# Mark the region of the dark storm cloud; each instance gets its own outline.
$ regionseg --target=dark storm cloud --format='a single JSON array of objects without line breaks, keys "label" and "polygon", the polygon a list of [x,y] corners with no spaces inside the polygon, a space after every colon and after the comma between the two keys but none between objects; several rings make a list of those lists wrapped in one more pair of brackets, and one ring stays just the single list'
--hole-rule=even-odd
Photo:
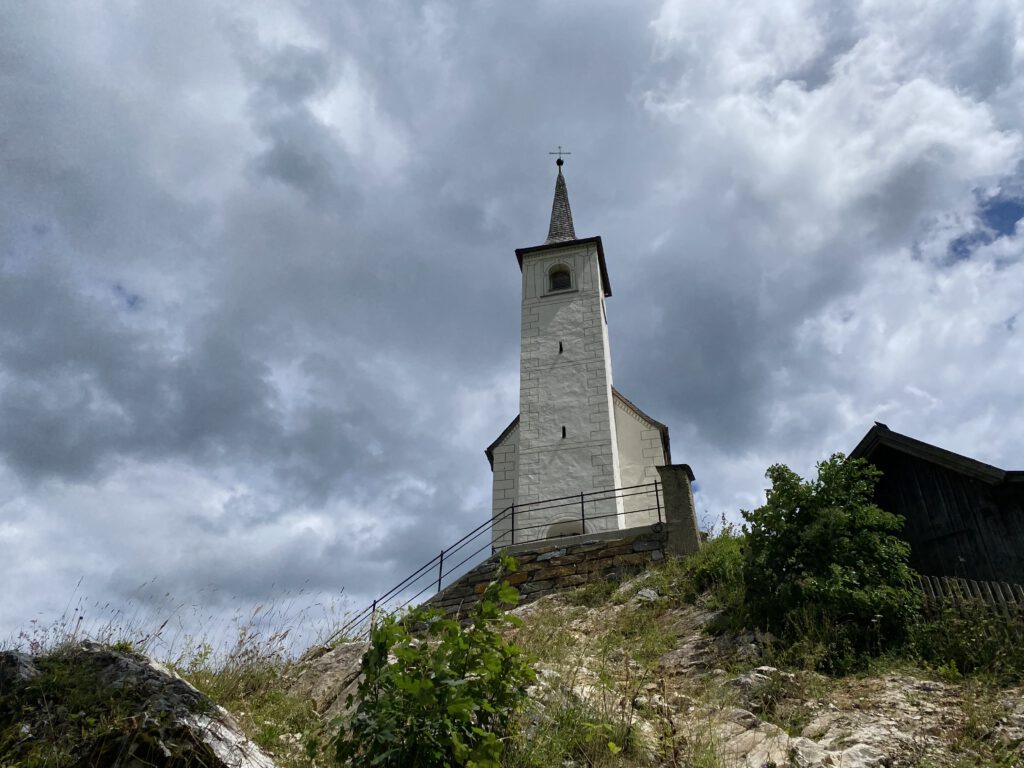
[{"label": "dark storm cloud", "polygon": [[247,51],[239,55],[254,87],[248,101],[256,133],[268,144],[253,160],[252,164],[257,173],[279,181],[303,192],[314,205],[349,209],[360,201],[345,150],[322,123],[311,113],[307,102],[328,90],[337,83],[331,60],[324,51],[287,44],[278,50],[262,51],[255,41],[248,42],[256,48],[255,60],[246,60]]}]

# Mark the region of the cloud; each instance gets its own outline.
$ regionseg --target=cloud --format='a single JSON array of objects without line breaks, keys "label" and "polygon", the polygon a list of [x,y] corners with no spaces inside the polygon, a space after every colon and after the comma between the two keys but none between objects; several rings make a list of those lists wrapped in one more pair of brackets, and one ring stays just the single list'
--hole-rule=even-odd
[{"label": "cloud", "polygon": [[[895,263],[919,256],[938,239],[945,243],[972,226],[982,202],[1017,170],[1023,148],[1019,126],[1001,126],[990,106],[962,89],[954,68],[938,66],[934,56],[912,56],[920,47],[918,28],[864,5],[841,35],[845,43],[837,50],[828,41],[834,17],[828,8],[814,4],[784,6],[779,13],[712,14],[700,5],[667,3],[654,25],[665,85],[647,92],[644,103],[655,118],[677,126],[689,151],[684,182],[675,182],[673,205],[703,213],[698,225],[688,217],[651,252],[653,270],[669,273],[680,258],[691,266],[683,283],[661,280],[651,286],[661,310],[655,338],[663,354],[657,381],[673,380],[672,410],[696,422],[705,441],[735,450],[782,422],[766,405],[820,384],[810,369],[820,365],[820,348],[807,355],[793,342],[803,319],[818,317],[840,301],[854,314],[878,311],[865,295]],[[1006,43],[998,25],[980,23],[975,45]],[[828,52],[828,78],[794,79]],[[828,415],[820,412],[808,420],[819,428]],[[795,365],[807,378],[782,374]],[[929,258],[945,261],[945,248]]]},{"label": "cloud", "polygon": [[17,597],[0,608],[0,632],[13,632],[28,616],[58,616],[79,578],[101,603],[164,606],[167,592],[219,614],[283,588],[324,603],[340,591],[367,601],[488,514],[490,478],[482,451],[517,411],[519,275],[512,250],[543,240],[554,173],[547,152],[560,144],[572,152],[566,170],[578,233],[603,236],[614,292],[608,311],[617,387],[672,429],[674,459],[692,464],[699,481],[698,506],[712,517],[757,505],[767,465],[782,460],[803,472],[834,450],[849,450],[876,418],[912,435],[1011,468],[1019,468],[1020,293],[1024,71],[1024,16],[1015,3],[716,3],[667,1],[632,4],[394,4],[367,9],[330,3],[127,5],[85,9],[45,2],[8,13],[0,37],[0,366],[0,542],[11,555],[0,570]]}]

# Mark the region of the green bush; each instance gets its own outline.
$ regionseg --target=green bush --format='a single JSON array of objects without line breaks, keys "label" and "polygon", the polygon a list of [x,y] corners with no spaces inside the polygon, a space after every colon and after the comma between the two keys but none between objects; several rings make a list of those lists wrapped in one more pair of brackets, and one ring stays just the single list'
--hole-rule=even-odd
[{"label": "green bush", "polygon": [[957,607],[948,605],[925,617],[910,628],[910,649],[919,660],[932,667],[945,677],[955,679],[961,675],[980,673],[1018,681],[1024,674],[1024,618],[1019,614],[1005,615],[979,601],[971,601]]},{"label": "green bush", "polygon": [[[500,578],[489,585],[472,612],[468,626],[441,617],[438,612],[417,609],[400,618],[388,617],[371,630],[370,647],[362,659],[362,682],[347,704],[356,708],[347,727],[340,732],[335,744],[338,762],[351,765],[384,768],[429,768],[447,766],[498,767],[503,740],[535,674],[522,649],[504,639],[500,631],[505,625],[521,623],[501,610],[503,605],[514,605],[519,593]],[[503,558],[502,570],[515,570],[514,559]]]},{"label": "green bush", "polygon": [[698,551],[684,560],[682,564],[684,578],[681,583],[680,595],[686,602],[691,602],[701,593],[709,593],[713,607],[725,609],[737,609],[742,605],[744,589],[743,576],[744,534],[729,522],[722,526],[718,534],[708,539]]},{"label": "green bush", "polygon": [[743,575],[747,616],[752,623],[790,640],[803,640],[812,646],[813,666],[830,671],[845,671],[871,654],[904,643],[907,629],[916,616],[920,598],[913,584],[913,571],[908,567],[909,545],[898,537],[904,519],[874,506],[871,495],[880,472],[861,460],[848,460],[840,453],[818,464],[818,478],[806,482],[784,465],[772,465],[765,474],[772,483],[765,506],[743,514],[747,528]]},{"label": "green bush", "polygon": [[668,558],[652,570],[644,581],[637,583],[636,589],[651,587],[677,603],[694,603],[700,598],[706,605],[733,613],[741,612],[744,590],[743,575],[743,557],[744,533],[736,526],[725,521],[717,535],[710,535],[698,551],[685,557],[674,557]]}]

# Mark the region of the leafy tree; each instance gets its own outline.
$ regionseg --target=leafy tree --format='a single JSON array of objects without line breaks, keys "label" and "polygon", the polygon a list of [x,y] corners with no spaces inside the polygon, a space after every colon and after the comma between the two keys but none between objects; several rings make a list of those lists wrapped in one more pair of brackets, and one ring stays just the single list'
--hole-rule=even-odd
[{"label": "leafy tree", "polygon": [[443,766],[498,768],[503,741],[529,684],[535,680],[535,673],[522,650],[502,637],[501,630],[506,625],[520,626],[520,619],[506,614],[501,606],[516,604],[519,593],[500,577],[502,573],[515,570],[515,560],[503,557],[499,578],[487,586],[465,627],[435,611],[417,609],[399,618],[389,616],[371,630],[370,647],[362,658],[362,680],[347,704],[356,706],[353,716],[336,740],[336,758],[343,764],[384,768],[433,768]]},{"label": "leafy tree", "polygon": [[903,640],[909,623],[915,617],[918,598],[913,585],[913,571],[908,567],[909,545],[897,536],[903,526],[904,518],[882,510],[872,502],[873,489],[881,473],[863,460],[849,460],[838,453],[817,465],[818,479],[805,481],[783,464],[771,466],[765,474],[772,484],[765,506],[744,514],[747,530],[743,576],[745,581],[747,614],[757,625],[794,640],[814,635],[821,648],[815,665],[835,669],[849,666],[856,658]]}]

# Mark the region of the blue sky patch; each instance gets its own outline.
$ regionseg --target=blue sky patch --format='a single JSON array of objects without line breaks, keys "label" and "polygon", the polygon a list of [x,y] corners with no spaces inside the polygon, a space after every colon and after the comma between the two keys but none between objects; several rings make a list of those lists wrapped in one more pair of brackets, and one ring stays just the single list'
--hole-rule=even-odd
[{"label": "blue sky patch", "polygon": [[963,235],[950,243],[948,253],[948,263],[953,263],[970,258],[976,248],[988,244],[1000,237],[1013,234],[1017,221],[1024,217],[1024,199],[1012,198],[993,198],[979,203],[979,218],[984,228]]},{"label": "blue sky patch", "polygon": [[980,212],[981,218],[985,225],[995,231],[999,236],[1013,234],[1017,221],[1024,217],[1024,200],[1018,199],[1001,199],[997,198],[982,206]]}]

